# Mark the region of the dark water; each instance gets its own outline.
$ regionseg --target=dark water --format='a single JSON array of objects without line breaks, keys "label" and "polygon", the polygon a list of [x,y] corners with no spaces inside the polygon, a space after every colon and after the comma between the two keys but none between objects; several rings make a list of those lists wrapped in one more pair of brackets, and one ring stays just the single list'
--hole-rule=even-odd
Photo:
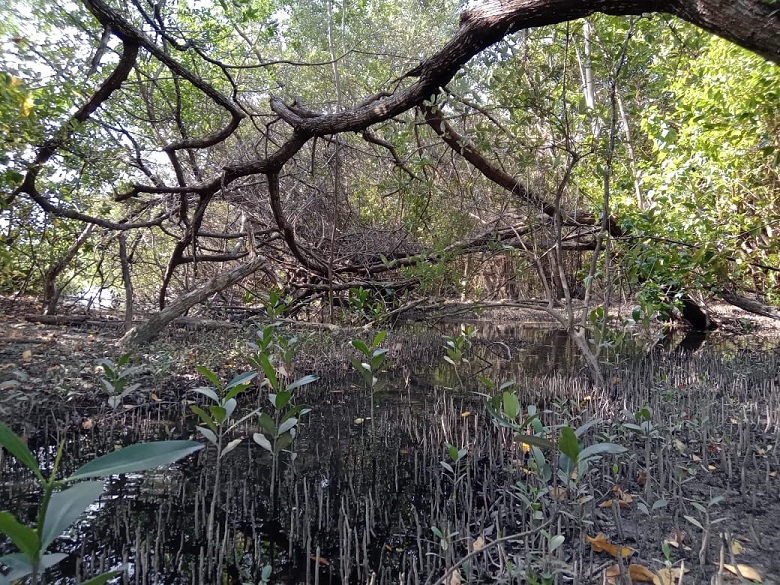
[{"label": "dark water", "polygon": [[[215,454],[210,447],[180,464],[141,475],[115,477],[106,482],[105,493],[82,520],[55,543],[53,550],[69,553],[69,558],[49,574],[48,583],[71,583],[104,570],[125,566],[127,571],[116,583],[258,583],[264,566],[271,565],[274,583],[433,583],[473,549],[473,541],[523,533],[528,535],[478,555],[461,567],[463,578],[476,582],[530,582],[529,575],[542,573],[547,541],[541,530],[557,502],[544,499],[543,515],[528,505],[529,491],[545,488],[542,482],[522,478],[527,456],[508,431],[495,427],[485,411],[481,375],[495,381],[516,380],[521,405],[537,405],[547,426],[584,422],[598,415],[609,421],[649,404],[660,421],[685,411],[692,417],[708,417],[715,426],[731,416],[712,399],[713,393],[730,394],[770,437],[777,429],[780,404],[776,390],[777,362],[775,352],[726,346],[713,353],[670,352],[616,360],[609,373],[615,388],[604,394],[594,392],[570,342],[562,332],[533,329],[483,330],[469,363],[455,370],[440,360],[443,351],[421,356],[416,368],[391,370],[387,387],[374,396],[373,419],[369,394],[354,375],[318,382],[296,398],[314,409],[303,419],[293,452],[281,454],[279,481],[271,498],[271,458],[250,439],[255,430],[250,423],[237,434],[248,438],[224,459],[214,538],[207,543],[205,527],[213,495]],[[195,421],[184,406],[163,411],[155,408],[107,418],[88,431],[69,435],[64,471],[74,468],[92,456],[139,439],[191,437]],[[38,495],[28,475],[4,461],[2,469],[2,507],[32,522]],[[50,417],[42,417],[40,433],[30,441],[43,461],[52,461],[55,432]],[[585,574],[583,553],[564,546],[552,557],[570,565],[579,558],[579,575]],[[569,543],[581,538],[582,516],[574,526],[557,524]],[[256,393],[242,396],[244,411],[269,403]],[[468,451],[457,466],[448,456],[447,443]],[[635,476],[637,463],[632,459],[622,473]],[[546,569],[563,580],[567,573],[550,564]],[[442,460],[454,466],[454,475],[444,468]]]}]

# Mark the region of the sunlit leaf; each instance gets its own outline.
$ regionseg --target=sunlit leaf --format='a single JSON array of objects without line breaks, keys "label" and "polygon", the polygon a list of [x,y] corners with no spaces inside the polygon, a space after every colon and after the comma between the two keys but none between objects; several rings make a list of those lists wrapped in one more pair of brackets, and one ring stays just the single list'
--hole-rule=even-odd
[{"label": "sunlit leaf", "polygon": [[745,579],[756,582],[761,583],[763,582],[761,576],[756,569],[748,565],[742,564],[738,564],[735,566],[728,564],[724,564],[724,568],[728,571]]},{"label": "sunlit leaf", "polygon": [[79,483],[54,494],[51,498],[41,533],[41,549],[44,550],[65,530],[76,521],[91,504],[100,497],[104,488],[103,482],[95,481]]},{"label": "sunlit leaf", "polygon": [[619,554],[623,558],[628,558],[635,552],[632,548],[624,546],[618,547],[618,546],[607,541],[607,537],[604,533],[600,533],[595,537],[585,536],[586,540],[590,543],[595,553],[596,552],[605,552],[617,558]]},{"label": "sunlit leaf", "polygon": [[273,453],[273,447],[267,437],[261,433],[253,433],[253,440],[259,445],[268,451]]},{"label": "sunlit leaf", "polygon": [[[630,579],[632,583],[654,583],[657,575],[644,566],[639,564],[631,564],[626,568]],[[605,569],[605,573],[608,583],[612,584],[616,583],[620,575],[620,566],[615,564]]]},{"label": "sunlit leaf", "polygon": [[107,477],[116,474],[138,472],[169,464],[189,455],[203,448],[203,444],[190,440],[174,440],[134,444],[94,459],[81,467],[65,481],[98,477]]},{"label": "sunlit leaf", "polygon": [[220,453],[220,458],[225,456],[237,447],[243,440],[243,438],[237,438],[230,441],[224,448],[221,454]]}]

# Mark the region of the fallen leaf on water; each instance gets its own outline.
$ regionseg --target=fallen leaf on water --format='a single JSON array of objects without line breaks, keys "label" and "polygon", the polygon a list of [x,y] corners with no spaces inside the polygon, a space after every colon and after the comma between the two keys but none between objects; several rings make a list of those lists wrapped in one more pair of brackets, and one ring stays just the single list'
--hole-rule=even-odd
[{"label": "fallen leaf on water", "polygon": [[[735,567],[732,565],[724,564],[724,568],[728,571],[735,575],[740,575],[744,578],[753,581],[761,583],[763,582],[761,577],[759,573],[753,568],[747,565],[739,564]],[[738,568],[739,572],[736,572]]]},{"label": "fallen leaf on water", "polygon": [[658,571],[656,576],[653,580],[654,585],[676,585],[678,584],[683,573],[682,569],[677,567],[673,567],[671,568],[664,568]]},{"label": "fallen leaf on water", "polygon": [[24,362],[28,362],[32,360],[32,351],[28,349],[24,351],[22,355],[22,359]]},{"label": "fallen leaf on water", "polygon": [[[657,576],[652,571],[640,564],[630,564],[628,567],[628,573],[632,582],[643,583],[653,583],[654,579]],[[609,567],[605,570],[605,576],[607,577],[607,581],[612,584],[616,583],[617,579],[620,575],[620,566],[616,564]]]},{"label": "fallen leaf on water", "polygon": [[604,533],[600,533],[595,537],[585,536],[586,540],[592,545],[594,552],[605,552],[617,558],[619,553],[623,558],[627,558],[635,552],[632,548],[624,546],[619,547],[616,545],[608,542]]}]

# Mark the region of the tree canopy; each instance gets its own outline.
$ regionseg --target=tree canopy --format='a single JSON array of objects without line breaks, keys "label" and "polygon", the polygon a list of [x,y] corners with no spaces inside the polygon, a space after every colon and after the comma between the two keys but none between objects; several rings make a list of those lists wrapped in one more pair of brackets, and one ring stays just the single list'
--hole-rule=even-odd
[{"label": "tree canopy", "polygon": [[7,19],[1,23],[0,122],[5,146],[0,165],[3,289],[39,292],[53,312],[63,291],[108,287],[123,294],[129,306],[154,302],[161,312],[134,339],[141,342],[169,320],[218,293],[228,303],[268,298],[269,290],[290,296],[290,311],[333,305],[334,298],[370,289],[380,303],[411,293],[469,298],[586,298],[629,292],[648,307],[696,293],[713,294],[764,311],[778,299],[776,240],[780,152],[780,6],[776,0],[485,0],[461,6],[449,0],[348,1],[242,0],[29,2],[4,0]]}]

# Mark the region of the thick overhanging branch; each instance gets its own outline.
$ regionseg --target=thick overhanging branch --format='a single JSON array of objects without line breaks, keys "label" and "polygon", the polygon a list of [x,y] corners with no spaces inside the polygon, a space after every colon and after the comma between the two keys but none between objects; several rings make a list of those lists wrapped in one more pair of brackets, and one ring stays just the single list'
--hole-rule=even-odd
[{"label": "thick overhanging branch", "polygon": [[102,0],[83,0],[84,4],[97,20],[106,27],[110,27],[113,34],[122,40],[134,43],[144,49],[162,63],[171,71],[181,76],[207,96],[215,103],[229,112],[231,117],[227,125],[204,137],[183,140],[167,145],[164,150],[172,152],[178,150],[189,148],[206,148],[222,142],[234,132],[238,127],[245,114],[236,103],[182,65],[169,55],[152,40],[142,33],[122,16]]}]

